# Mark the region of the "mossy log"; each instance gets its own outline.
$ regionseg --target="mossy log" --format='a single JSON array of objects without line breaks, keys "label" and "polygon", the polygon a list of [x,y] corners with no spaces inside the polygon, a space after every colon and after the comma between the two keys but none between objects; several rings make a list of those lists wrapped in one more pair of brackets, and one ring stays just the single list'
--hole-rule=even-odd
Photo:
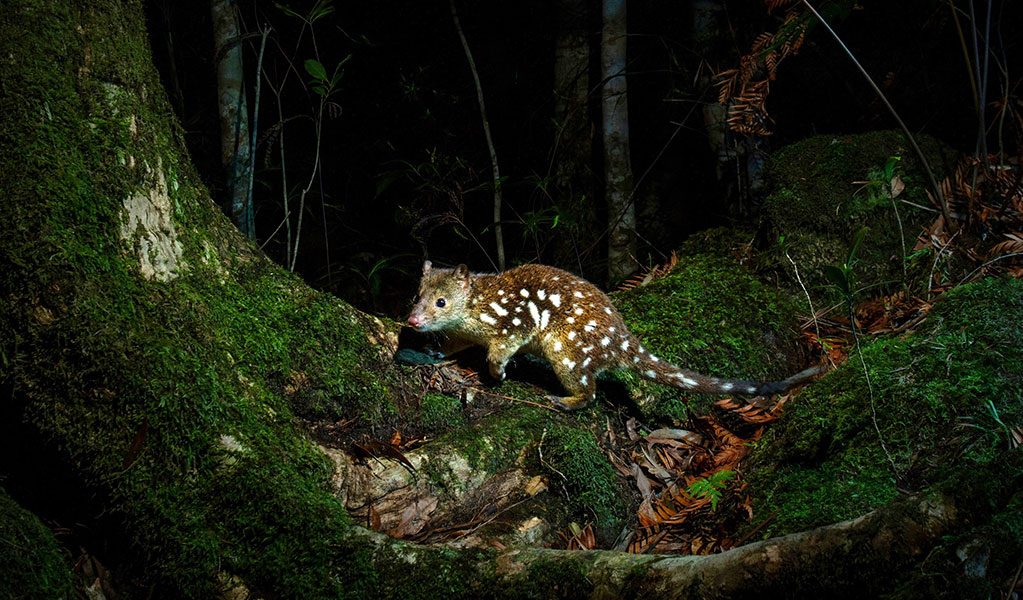
[{"label": "mossy log", "polygon": [[297,425],[298,417],[325,415],[367,424],[395,418],[396,397],[414,381],[387,360],[394,330],[276,268],[219,213],[189,163],[179,130],[153,67],[138,1],[9,0],[0,4],[0,213],[0,398],[1,469],[7,490],[23,505],[102,531],[102,544],[131,596],[208,598],[247,591],[265,598],[612,597],[706,598],[853,590],[874,582],[927,550],[956,520],[955,506],[940,498],[893,503],[862,519],[751,545],[715,556],[687,558],[534,549],[484,550],[415,546],[355,526],[331,486],[334,466]]}]

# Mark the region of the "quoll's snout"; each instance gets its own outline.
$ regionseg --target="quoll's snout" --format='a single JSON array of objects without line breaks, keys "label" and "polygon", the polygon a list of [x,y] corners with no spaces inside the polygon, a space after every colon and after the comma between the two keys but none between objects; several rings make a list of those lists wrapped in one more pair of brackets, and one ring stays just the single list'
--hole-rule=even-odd
[{"label": "quoll's snout", "polygon": [[421,319],[418,315],[412,314],[414,315],[410,315],[407,321],[412,327],[419,327],[421,323]]}]

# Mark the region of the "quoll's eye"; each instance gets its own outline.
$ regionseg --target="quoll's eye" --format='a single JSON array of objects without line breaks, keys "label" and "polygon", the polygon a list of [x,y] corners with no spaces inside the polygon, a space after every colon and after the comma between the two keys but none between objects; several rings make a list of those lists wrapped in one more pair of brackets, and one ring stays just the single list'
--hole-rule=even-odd
[{"label": "quoll's eye", "polygon": [[436,300],[436,305],[438,308],[442,308],[446,306],[446,301],[444,298],[440,298]]}]

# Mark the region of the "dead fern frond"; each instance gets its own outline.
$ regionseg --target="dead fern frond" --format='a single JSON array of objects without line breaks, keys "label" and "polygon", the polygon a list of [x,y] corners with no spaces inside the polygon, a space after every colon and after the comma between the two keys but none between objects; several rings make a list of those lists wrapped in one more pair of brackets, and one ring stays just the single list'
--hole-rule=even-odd
[{"label": "dead fern frond", "polygon": [[1023,232],[1006,233],[1005,235],[1009,240],[998,243],[994,246],[989,253],[989,258],[993,258],[999,256],[1023,252]]}]

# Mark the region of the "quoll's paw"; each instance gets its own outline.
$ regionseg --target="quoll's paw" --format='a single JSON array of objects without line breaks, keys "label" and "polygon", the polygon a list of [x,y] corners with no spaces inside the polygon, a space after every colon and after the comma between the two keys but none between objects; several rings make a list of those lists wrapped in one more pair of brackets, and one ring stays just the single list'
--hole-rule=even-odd
[{"label": "quoll's paw", "polygon": [[569,412],[585,408],[590,402],[584,398],[571,396],[565,397],[561,397],[550,395],[546,397],[552,405],[562,411]]},{"label": "quoll's paw", "polygon": [[552,395],[548,395],[546,398],[554,407],[560,410],[565,412],[569,412],[573,410],[573,409],[561,401],[560,397]]}]

